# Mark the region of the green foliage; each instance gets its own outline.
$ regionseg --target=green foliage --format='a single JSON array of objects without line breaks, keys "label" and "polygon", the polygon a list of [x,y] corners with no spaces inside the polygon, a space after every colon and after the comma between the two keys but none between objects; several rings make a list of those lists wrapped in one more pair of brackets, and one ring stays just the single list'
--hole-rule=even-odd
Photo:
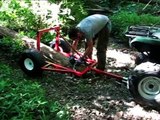
[{"label": "green foliage", "polygon": [[[20,33],[24,33],[22,34],[32,38],[36,38],[36,34],[37,30],[46,28],[50,26],[55,25],[53,19],[55,16],[54,11],[55,13],[54,7],[51,7],[47,8],[46,6],[45,12],[40,12],[39,10],[43,11],[42,6],[39,6],[38,2],[33,4],[40,8],[37,8],[35,9],[33,14],[33,10],[31,9],[32,5],[30,1],[31,0],[20,1],[14,0],[10,0],[12,1],[5,1],[2,3],[2,7],[0,9],[1,14],[0,15],[0,24],[1,26],[5,26],[11,29],[18,31]],[[64,8],[65,10],[61,10],[62,12],[61,16],[58,18],[61,22],[58,23],[65,23],[67,18],[68,20],[70,16],[67,12],[66,14],[65,11],[67,8]],[[42,42],[47,43],[47,44],[52,40],[54,36],[52,34],[48,33],[44,35],[43,36]],[[48,19],[51,23],[52,24],[47,23]],[[11,45],[12,47],[12,41],[10,41]],[[6,42],[6,39],[5,41],[2,42]],[[6,46],[6,44],[3,45]],[[56,9],[58,8],[57,6]],[[60,10],[55,10],[58,11]],[[9,45],[8,43],[7,46]],[[11,48],[10,46],[9,48]],[[48,13],[45,13],[46,12]]]},{"label": "green foliage", "polygon": [[13,59],[18,58],[16,57],[20,55],[19,54],[26,48],[23,43],[22,40],[14,39],[9,37],[5,37],[1,39],[0,42],[0,49],[1,51],[5,51],[6,54],[10,54],[12,58],[15,58]]},{"label": "green foliage", "polygon": [[[2,7],[0,9],[1,14],[0,15],[0,25],[5,26],[11,29],[15,30],[19,32],[23,32],[23,34],[28,36],[32,38],[33,36],[35,39],[37,30],[46,28],[50,26],[56,25],[58,20],[58,23],[62,24],[62,28],[63,32],[67,33],[66,28],[70,27],[71,25],[75,24],[81,20],[87,14],[84,8],[84,2],[83,2],[80,0],[73,1],[75,0],[69,1],[64,0],[62,1],[56,1],[57,5],[57,7],[54,3],[51,3],[55,5],[52,6],[48,4],[46,4],[50,6],[43,8],[44,7],[41,3],[37,1],[38,2],[31,2],[31,0],[20,1],[16,0],[12,0],[8,1],[4,1],[0,3],[2,3]],[[46,34],[47,36],[44,35],[44,43],[48,43],[51,38],[51,34]],[[32,6],[38,6],[33,10]],[[58,16],[58,18],[56,18],[56,14],[60,14]],[[49,2],[55,2],[53,0]],[[41,1],[42,3],[46,1]],[[31,4],[34,3],[34,5]]]},{"label": "green foliage", "polygon": [[128,1],[126,0],[105,0],[105,2],[107,2],[109,7],[113,9],[116,9],[120,7],[118,6],[126,5]]},{"label": "green foliage", "polygon": [[[12,83],[9,81],[5,80],[1,80],[4,89],[3,90],[2,89],[3,93],[1,93],[1,100],[4,102],[0,105],[3,106],[3,109],[1,109],[1,113],[2,119],[7,119],[11,118],[18,119],[33,119],[35,113],[38,115],[44,114],[44,112],[43,108],[47,103],[44,99],[42,95],[42,90],[41,90],[39,85],[35,83],[24,82],[18,83]],[[38,95],[40,96],[37,96]]]},{"label": "green foliage", "polygon": [[10,1],[4,1],[1,8],[0,9],[1,12],[0,17],[1,18],[0,21],[2,21],[0,25],[5,26],[6,26],[12,29],[18,30],[20,30],[18,29],[23,30],[21,29],[26,30],[32,29],[37,30],[40,26],[44,27],[44,24],[39,24],[42,23],[38,21],[40,21],[39,17],[34,15],[31,9],[27,8],[31,6],[30,2],[26,1],[25,4],[26,6],[25,7],[20,4],[21,2],[16,0],[12,0]]},{"label": "green foliage", "polygon": [[159,6],[158,5],[152,6],[154,5],[148,5],[140,3],[123,1],[124,4],[120,4],[118,11],[115,11],[115,12],[110,18],[112,22],[112,36],[118,38],[119,38],[125,42],[124,40],[127,40],[124,35],[124,33],[126,30],[128,26],[135,25],[151,25],[155,26],[160,24],[160,20],[159,22],[160,17],[158,16],[152,15],[155,13],[159,10]]},{"label": "green foliage", "polygon": [[62,105],[58,102],[57,101],[51,104],[50,105],[50,111],[53,113],[55,113],[55,116],[52,117],[52,119],[59,120],[69,120],[69,114],[66,108],[62,107]]},{"label": "green foliage", "polygon": [[43,37],[42,35],[42,40],[41,40],[44,44],[49,45],[49,41],[50,42],[57,37],[56,36],[54,33],[47,32],[49,33],[44,33]]},{"label": "green foliage", "polygon": [[[63,22],[65,26],[62,27],[63,32],[66,36],[68,32],[68,30],[69,28],[75,26],[84,18],[89,14],[87,12],[85,0],[63,0],[63,3],[61,7],[62,11],[63,11],[61,15],[60,13],[60,21],[64,21]],[[64,15],[63,12],[67,10],[68,11],[67,14]]]},{"label": "green foliage", "polygon": [[160,23],[160,17],[151,15],[149,14],[145,14],[139,15],[136,13],[134,12],[122,11],[118,13],[117,13],[110,17],[110,18],[112,22],[112,34],[114,37],[118,37],[123,39],[124,37],[124,33],[128,26],[135,25],[153,25],[151,26],[159,25]]},{"label": "green foliage", "polygon": [[[59,15],[59,19],[64,26],[65,24],[65,28],[63,25],[63,29],[67,28],[76,24],[81,20],[87,15],[87,12],[85,8],[85,4],[84,0],[63,0],[60,2],[61,6],[60,11],[61,11]],[[55,0],[48,0],[51,2],[55,3]],[[57,3],[60,1],[56,1]]]},{"label": "green foliage", "polygon": [[86,10],[84,8],[84,2],[80,0],[75,0],[77,1],[73,0],[67,0],[69,1],[65,0],[63,2],[63,7],[61,8],[66,7],[70,9],[71,9],[71,11],[70,15],[71,15],[75,18],[75,22],[78,22],[84,18],[87,14]]},{"label": "green foliage", "polygon": [[70,117],[69,116],[68,110],[57,102],[48,102],[45,97],[45,92],[40,85],[36,82],[30,81],[23,78],[22,74],[17,74],[20,73],[12,68],[11,69],[8,65],[4,65],[4,63],[0,62],[0,99],[1,103],[0,110],[1,111],[0,115],[0,119],[3,120],[8,120],[10,119],[15,120],[19,119],[20,120],[47,120],[51,119],[62,120],[66,120]]},{"label": "green foliage", "polygon": [[155,13],[159,11],[160,7],[158,4],[153,5],[147,4],[147,5],[142,3],[128,2],[129,3],[124,5],[123,3],[120,9],[122,11],[124,11],[135,12],[140,15],[145,14],[150,14],[154,15]]}]

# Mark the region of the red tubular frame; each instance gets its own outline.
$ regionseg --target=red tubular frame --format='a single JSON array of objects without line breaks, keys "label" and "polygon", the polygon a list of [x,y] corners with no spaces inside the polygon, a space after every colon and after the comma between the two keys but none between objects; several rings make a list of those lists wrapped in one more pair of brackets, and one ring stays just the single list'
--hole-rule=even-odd
[{"label": "red tubular frame", "polygon": [[[89,64],[84,70],[80,71],[75,70],[71,68],[62,66],[63,65],[53,63],[48,61],[46,61],[47,64],[41,68],[44,70],[57,72],[64,73],[70,73],[80,77],[84,75],[85,74],[90,71],[94,71],[95,73],[104,75],[114,78],[120,82],[126,81],[125,82],[126,84],[127,78],[123,77],[123,76],[108,72],[97,69],[95,67],[97,63],[95,60],[88,59],[90,60],[86,60],[90,63]],[[54,30],[56,33],[56,38],[55,49],[56,51],[61,53],[67,57],[69,57],[69,54],[63,53],[65,52],[60,51],[59,47],[60,31],[60,27],[58,26],[55,27],[46,29],[39,30],[37,34],[37,48],[40,52],[40,41],[41,37],[44,32],[48,32],[52,30]]]},{"label": "red tubular frame", "polygon": [[59,41],[60,35],[60,26],[56,26],[56,27],[46,29],[42,29],[38,31],[37,36],[37,48],[40,52],[40,43],[41,37],[43,33],[48,32],[52,30],[54,30],[56,33],[56,49],[59,50],[58,46],[59,44],[58,39]]}]

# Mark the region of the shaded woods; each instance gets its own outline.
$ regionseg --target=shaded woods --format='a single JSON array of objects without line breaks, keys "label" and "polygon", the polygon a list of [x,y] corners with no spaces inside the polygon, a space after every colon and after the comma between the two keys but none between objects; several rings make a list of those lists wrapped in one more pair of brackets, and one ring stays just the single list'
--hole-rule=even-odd
[{"label": "shaded woods", "polygon": [[[160,116],[159,112],[153,109],[145,109],[141,106],[133,101],[133,99],[128,90],[125,86],[116,83],[114,79],[106,77],[100,78],[91,76],[90,78],[80,78],[68,75],[69,74],[63,74],[45,71],[43,75],[37,78],[32,78],[23,73],[18,64],[19,58],[22,52],[28,47],[36,46],[35,40],[36,40],[37,31],[41,29],[53,27],[54,25],[61,24],[62,28],[61,34],[67,37],[67,32],[69,27],[78,23],[82,19],[89,15],[88,11],[97,12],[98,10],[109,16],[112,22],[113,26],[110,43],[108,49],[107,56],[108,70],[125,76],[128,76],[133,68],[134,63],[132,58],[136,51],[128,47],[128,39],[123,35],[129,25],[148,25],[155,26],[160,24],[158,13],[160,9],[159,1],[153,0],[106,0],[72,0],[68,1],[64,0],[59,1],[55,0],[48,0],[49,2],[43,0],[39,1],[23,0],[24,1],[12,0],[9,1],[3,0],[0,3],[0,92],[1,96],[0,98],[1,102],[0,111],[1,111],[0,118],[2,120],[12,119],[29,120],[71,120],[69,119],[78,120],[85,119],[90,120],[125,119],[145,119],[158,120]],[[47,56],[57,57],[66,64],[66,59],[58,55],[53,49],[49,47],[49,43],[55,38],[55,33],[46,33],[42,38],[42,46],[46,48],[44,53],[51,54]],[[122,69],[127,66],[130,69]]]}]

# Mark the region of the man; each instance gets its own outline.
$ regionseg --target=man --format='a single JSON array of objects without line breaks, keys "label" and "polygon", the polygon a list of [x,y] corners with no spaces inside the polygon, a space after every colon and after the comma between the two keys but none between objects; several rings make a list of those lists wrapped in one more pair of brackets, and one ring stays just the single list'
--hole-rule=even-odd
[{"label": "man", "polygon": [[97,61],[98,59],[97,69],[103,70],[105,69],[106,61],[106,52],[109,39],[109,35],[111,31],[111,23],[108,17],[104,15],[98,14],[93,14],[95,15],[91,15],[85,18],[75,27],[69,30],[69,38],[73,40],[72,47],[75,49],[77,49],[77,46],[79,42],[85,39],[86,44],[85,53],[84,53],[82,58],[80,59],[84,58],[82,59],[88,58],[86,57],[92,58],[92,55],[93,47],[95,43],[96,39],[98,39],[97,44],[97,48],[96,46],[97,52]]}]

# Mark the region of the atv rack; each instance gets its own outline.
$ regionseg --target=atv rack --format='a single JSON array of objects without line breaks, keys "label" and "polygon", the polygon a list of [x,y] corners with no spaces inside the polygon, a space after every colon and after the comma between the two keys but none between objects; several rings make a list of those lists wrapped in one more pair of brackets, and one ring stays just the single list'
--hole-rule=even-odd
[{"label": "atv rack", "polygon": [[160,31],[160,27],[156,26],[158,27],[148,26],[129,26],[127,29],[126,33],[125,31],[125,36],[133,38],[133,37],[140,36],[148,37],[152,37],[152,34],[158,31]]}]

